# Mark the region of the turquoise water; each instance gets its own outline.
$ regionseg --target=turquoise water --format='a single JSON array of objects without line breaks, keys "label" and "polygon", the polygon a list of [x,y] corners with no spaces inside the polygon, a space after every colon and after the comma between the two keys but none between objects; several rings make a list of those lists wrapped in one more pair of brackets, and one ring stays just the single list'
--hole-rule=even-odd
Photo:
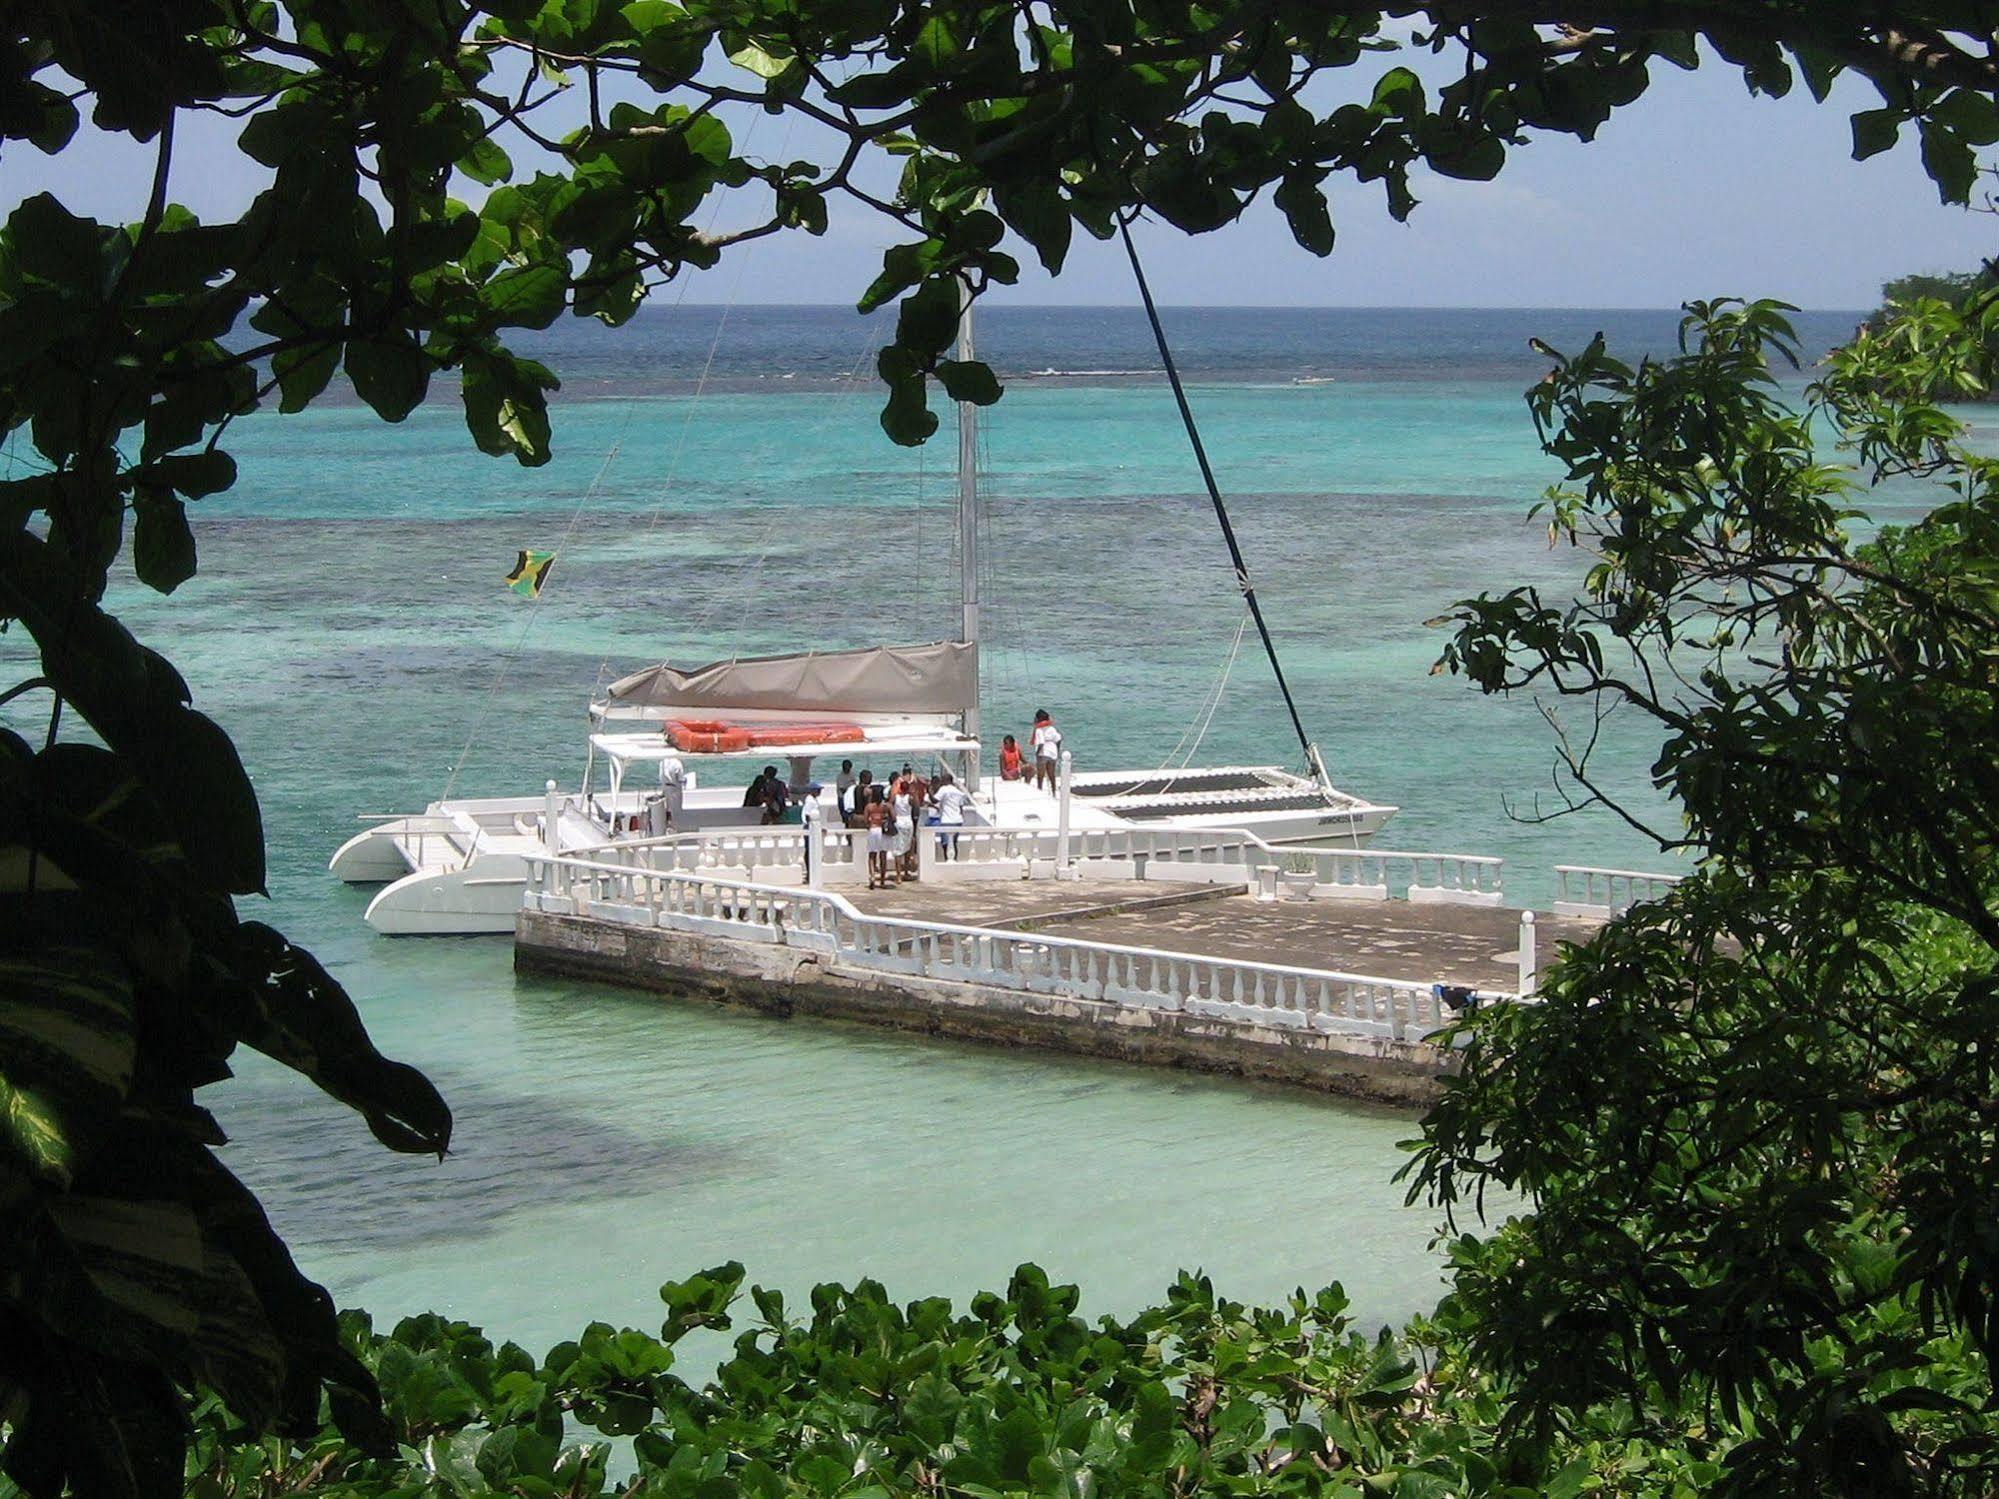
[{"label": "turquoise water", "polygon": [[[247,420],[231,435],[244,475],[230,498],[197,506],[203,572],[169,601],[121,583],[115,599],[138,634],[165,649],[237,740],[262,792],[272,854],[272,919],[325,958],[354,993],[384,1049],[428,1070],[457,1110],[456,1152],[444,1164],[386,1156],[356,1121],[266,1065],[215,1091],[233,1166],[260,1189],[307,1270],[382,1316],[434,1306],[536,1344],[592,1318],[653,1320],[657,1282],[732,1256],[787,1290],[870,1274],[902,1296],[968,1293],[1029,1258],[1085,1285],[1089,1308],[1132,1311],[1184,1266],[1204,1266],[1238,1297],[1343,1279],[1364,1316],[1396,1321],[1435,1299],[1432,1218],[1390,1183],[1410,1117],[1235,1083],[741,1016],[584,985],[515,979],[505,939],[381,940],[359,924],[367,893],[334,883],[323,862],[363,813],[416,809],[444,790],[520,793],[577,771],[586,694],[603,676],[661,659],[936,638],[954,629],[952,444],[899,451],[879,434],[876,391],[832,377],[865,362],[869,340],[834,318],[817,325],[805,384],[781,389],[776,337],[753,338],[697,401],[685,367],[642,341],[658,368],[585,348],[587,378],[556,412],[557,460],[536,471],[478,456],[445,399],[388,428],[353,406]],[[1429,315],[1467,350],[1454,366],[1416,370],[1368,324],[1316,361],[1343,371],[1337,384],[1298,386],[1241,376],[1287,357],[1253,321],[1220,319],[1191,353],[1196,403],[1306,718],[1344,786],[1404,808],[1384,843],[1505,855],[1517,897],[1545,901],[1557,860],[1660,868],[1662,856],[1611,816],[1522,821],[1557,805],[1550,731],[1532,700],[1487,700],[1427,670],[1443,640],[1422,622],[1480,588],[1571,586],[1581,564],[1523,518],[1551,471],[1531,437],[1511,332],[1485,314]],[[1018,381],[987,424],[988,726],[993,735],[1050,705],[1083,766],[1157,764],[1204,700],[1228,651],[1240,604],[1164,388],[1122,376],[1110,382]],[[1200,758],[1292,761],[1280,705],[1250,638]],[[1603,747],[1608,781],[1647,806],[1650,746],[1635,724],[1611,722]],[[517,547],[560,551],[548,593],[533,607],[498,586]],[[1054,366],[1047,332],[1000,360],[1003,370]],[[1107,369],[1126,350],[1106,344],[1058,366]]]}]

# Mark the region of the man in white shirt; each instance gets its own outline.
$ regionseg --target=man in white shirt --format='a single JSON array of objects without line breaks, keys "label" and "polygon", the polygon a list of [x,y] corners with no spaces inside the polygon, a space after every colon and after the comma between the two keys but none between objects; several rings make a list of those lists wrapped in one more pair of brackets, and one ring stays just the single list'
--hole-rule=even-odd
[{"label": "man in white shirt", "polygon": [[648,801],[649,833],[655,837],[680,832],[685,793],[685,768],[680,758],[669,756],[660,761],[660,792]]},{"label": "man in white shirt", "polygon": [[1046,709],[1038,709],[1035,715],[1033,728],[1030,735],[1030,747],[1033,758],[1033,774],[1037,788],[1053,792],[1056,788],[1062,735]]},{"label": "man in white shirt", "polygon": [[966,810],[972,800],[969,794],[959,787],[948,772],[941,772],[929,800],[937,810],[939,828],[938,843],[940,853],[947,859],[955,856],[957,835],[954,829],[962,829],[966,819]]}]

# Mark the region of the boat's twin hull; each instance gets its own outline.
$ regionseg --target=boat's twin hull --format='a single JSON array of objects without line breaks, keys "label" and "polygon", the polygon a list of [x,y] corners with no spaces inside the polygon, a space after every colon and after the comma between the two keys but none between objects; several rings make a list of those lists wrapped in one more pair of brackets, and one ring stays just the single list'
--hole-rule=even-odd
[{"label": "boat's twin hull", "polygon": [[516,855],[496,854],[478,857],[465,868],[447,871],[410,873],[382,888],[370,901],[363,918],[371,928],[384,935],[463,935],[512,933],[526,886],[527,868],[525,860]]}]

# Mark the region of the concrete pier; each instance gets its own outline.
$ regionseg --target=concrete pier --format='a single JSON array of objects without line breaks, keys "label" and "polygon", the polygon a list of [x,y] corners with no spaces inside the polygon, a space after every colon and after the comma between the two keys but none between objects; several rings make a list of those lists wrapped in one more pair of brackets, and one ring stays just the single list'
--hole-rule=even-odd
[{"label": "concrete pier", "polygon": [[[1178,885],[1135,879],[912,882],[886,891],[816,890],[603,870],[591,878],[538,879],[517,927],[516,966],[523,972],[565,974],[790,1017],[801,1014],[1014,1047],[1024,1046],[1277,1081],[1365,1098],[1415,1105],[1434,1095],[1451,1055],[1424,1040],[1450,1016],[1429,990],[1436,982],[1510,995],[1520,975],[1520,912],[1492,904],[1428,904],[1403,900],[1257,900],[1243,884]],[[1559,943],[1587,933],[1593,921],[1543,917],[1532,931],[1542,969]]]}]

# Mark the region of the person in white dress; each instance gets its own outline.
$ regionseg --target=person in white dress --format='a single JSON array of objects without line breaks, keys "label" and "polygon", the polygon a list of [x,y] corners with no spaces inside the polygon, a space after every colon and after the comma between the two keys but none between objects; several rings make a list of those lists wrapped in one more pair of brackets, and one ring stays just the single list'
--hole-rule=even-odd
[{"label": "person in white dress", "polygon": [[804,837],[803,850],[804,878],[806,884],[811,885],[814,879],[813,850],[816,835],[826,822],[826,814],[822,799],[822,785],[814,781],[805,788],[805,794],[801,799],[801,826]]},{"label": "person in white dress", "polygon": [[914,880],[915,876],[913,853],[915,824],[913,803],[908,779],[897,778],[892,803],[896,831],[889,852],[899,868],[901,878]]}]

